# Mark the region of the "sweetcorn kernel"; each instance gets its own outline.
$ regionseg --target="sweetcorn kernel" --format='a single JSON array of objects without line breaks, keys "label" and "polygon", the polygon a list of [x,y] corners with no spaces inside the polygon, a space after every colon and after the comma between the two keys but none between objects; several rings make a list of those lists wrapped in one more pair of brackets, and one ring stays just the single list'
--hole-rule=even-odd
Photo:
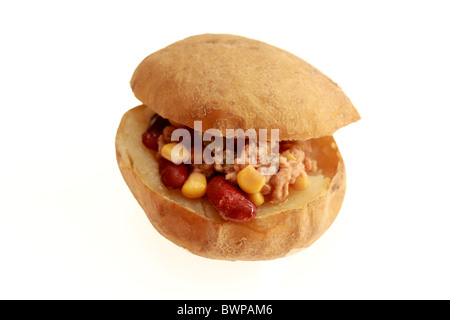
[{"label": "sweetcorn kernel", "polygon": [[202,173],[196,172],[192,172],[184,184],[181,190],[182,193],[185,197],[190,198],[199,198],[206,194],[207,186],[207,181],[206,177]]},{"label": "sweetcorn kernel", "polygon": [[288,160],[292,160],[297,161],[297,160],[288,149],[287,151],[285,151],[282,155],[286,157]]},{"label": "sweetcorn kernel", "polygon": [[[164,145],[161,150],[161,156],[170,161],[178,164],[185,161],[190,156],[187,150],[183,145],[173,142]],[[174,148],[178,148],[178,153],[177,150],[177,149]]]},{"label": "sweetcorn kernel", "polygon": [[306,173],[298,176],[293,184],[291,184],[291,186],[294,190],[301,191],[307,189],[309,186],[309,177]]},{"label": "sweetcorn kernel", "polygon": [[249,165],[239,172],[237,176],[237,182],[240,188],[247,193],[252,194],[258,193],[261,190],[265,183],[265,179],[253,166]]},{"label": "sweetcorn kernel", "polygon": [[248,196],[251,202],[255,204],[256,207],[260,206],[265,202],[264,197],[259,191],[258,193],[252,194],[248,194]]}]

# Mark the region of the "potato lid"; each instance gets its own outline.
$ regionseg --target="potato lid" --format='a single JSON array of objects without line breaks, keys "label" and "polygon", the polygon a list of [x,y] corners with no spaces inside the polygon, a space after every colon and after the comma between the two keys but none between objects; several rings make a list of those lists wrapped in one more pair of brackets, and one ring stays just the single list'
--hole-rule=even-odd
[{"label": "potato lid", "polygon": [[131,86],[136,98],[162,116],[193,128],[195,120],[202,120],[202,131],[213,128],[218,129],[225,135],[225,129],[279,129],[279,139],[284,140],[303,140],[331,135],[338,129],[360,119],[360,115],[340,87],[321,72],[300,58],[286,51],[262,42],[234,35],[220,34],[204,34],[190,37],[172,44],[148,56],[139,65],[131,78]]}]

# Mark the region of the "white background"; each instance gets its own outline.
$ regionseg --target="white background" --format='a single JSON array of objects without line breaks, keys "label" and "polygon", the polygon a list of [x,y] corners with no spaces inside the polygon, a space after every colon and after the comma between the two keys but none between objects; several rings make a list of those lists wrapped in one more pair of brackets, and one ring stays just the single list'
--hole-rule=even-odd
[{"label": "white background", "polygon": [[[450,69],[450,11],[446,1],[308,1],[230,1],[224,2],[202,1],[1,1],[0,9],[0,299],[402,299],[449,299],[450,273],[449,147]],[[124,112],[138,104],[128,84],[137,64],[150,53],[185,37],[202,33],[233,33],[261,40],[285,49],[305,59],[329,76],[343,88],[361,114],[362,120],[338,131],[335,136],[347,166],[348,186],[344,203],[336,222],[312,247],[286,258],[267,262],[234,262],[214,261],[195,256],[167,241],[155,231],[123,181],[116,163],[114,145],[116,129]]]}]

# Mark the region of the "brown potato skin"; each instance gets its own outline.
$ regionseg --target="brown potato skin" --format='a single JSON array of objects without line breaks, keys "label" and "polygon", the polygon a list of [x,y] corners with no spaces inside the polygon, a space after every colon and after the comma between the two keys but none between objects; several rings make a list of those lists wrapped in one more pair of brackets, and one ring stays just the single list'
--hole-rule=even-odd
[{"label": "brown potato skin", "polygon": [[342,89],[323,73],[302,59],[286,51],[263,42],[239,36],[226,34],[204,34],[190,37],[172,44],[146,57],[136,69],[130,82],[131,87],[136,97],[145,105],[149,106],[161,116],[193,128],[195,120],[202,120],[203,131],[210,129],[219,129],[224,136],[227,129],[279,129],[279,140],[305,140],[333,135],[336,130],[360,119],[360,115]]},{"label": "brown potato skin", "polygon": [[[263,217],[257,217],[250,221],[243,223],[232,222],[219,219],[211,219],[199,214],[160,194],[143,182],[150,177],[145,177],[133,164],[133,152],[126,143],[131,135],[139,136],[142,127],[136,126],[130,127],[130,118],[148,117],[149,112],[144,112],[146,106],[140,106],[129,111],[123,117],[116,136],[116,154],[119,167],[124,179],[150,221],[159,233],[174,243],[197,255],[212,259],[231,260],[267,260],[283,257],[292,250],[309,247],[316,240],[328,229],[335,219],[340,209],[344,197],[346,185],[346,177],[344,163],[333,138],[329,136],[315,139],[313,144],[317,153],[318,165],[330,179],[329,187],[319,196],[301,208],[272,213]],[[141,119],[136,119],[135,123],[148,121]],[[158,176],[150,179],[160,179]]]}]

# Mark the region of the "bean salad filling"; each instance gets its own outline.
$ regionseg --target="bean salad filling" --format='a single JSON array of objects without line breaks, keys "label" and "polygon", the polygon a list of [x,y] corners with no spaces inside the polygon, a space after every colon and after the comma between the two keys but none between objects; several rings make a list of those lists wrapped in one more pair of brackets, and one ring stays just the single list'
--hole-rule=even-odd
[{"label": "bean salad filling", "polygon": [[[148,128],[142,135],[142,142],[148,149],[155,150],[162,181],[168,189],[180,189],[184,197],[191,198],[200,198],[206,196],[210,203],[224,219],[237,222],[244,222],[253,219],[257,214],[257,208],[267,202],[277,204],[285,201],[289,194],[289,190],[306,190],[309,186],[309,175],[318,171],[316,161],[311,157],[312,151],[311,146],[308,142],[296,141],[280,141],[275,154],[278,167],[276,171],[268,173],[268,166],[267,161],[262,161],[265,156],[275,159],[272,148],[267,146],[270,142],[265,144],[259,143],[253,147],[247,139],[240,147],[234,138],[232,151],[224,149],[219,160],[234,159],[231,164],[227,161],[217,161],[218,154],[211,153],[215,160],[212,164],[204,161],[198,163],[194,161],[196,151],[192,144],[176,149],[179,142],[172,141],[172,135],[177,128],[185,128],[191,136],[197,135],[204,136],[201,132],[166,119],[156,114],[151,119]],[[201,148],[202,154],[211,142],[204,141]],[[252,158],[252,150],[258,150],[256,159]],[[228,145],[226,139],[221,137],[224,141],[223,145]]]}]

